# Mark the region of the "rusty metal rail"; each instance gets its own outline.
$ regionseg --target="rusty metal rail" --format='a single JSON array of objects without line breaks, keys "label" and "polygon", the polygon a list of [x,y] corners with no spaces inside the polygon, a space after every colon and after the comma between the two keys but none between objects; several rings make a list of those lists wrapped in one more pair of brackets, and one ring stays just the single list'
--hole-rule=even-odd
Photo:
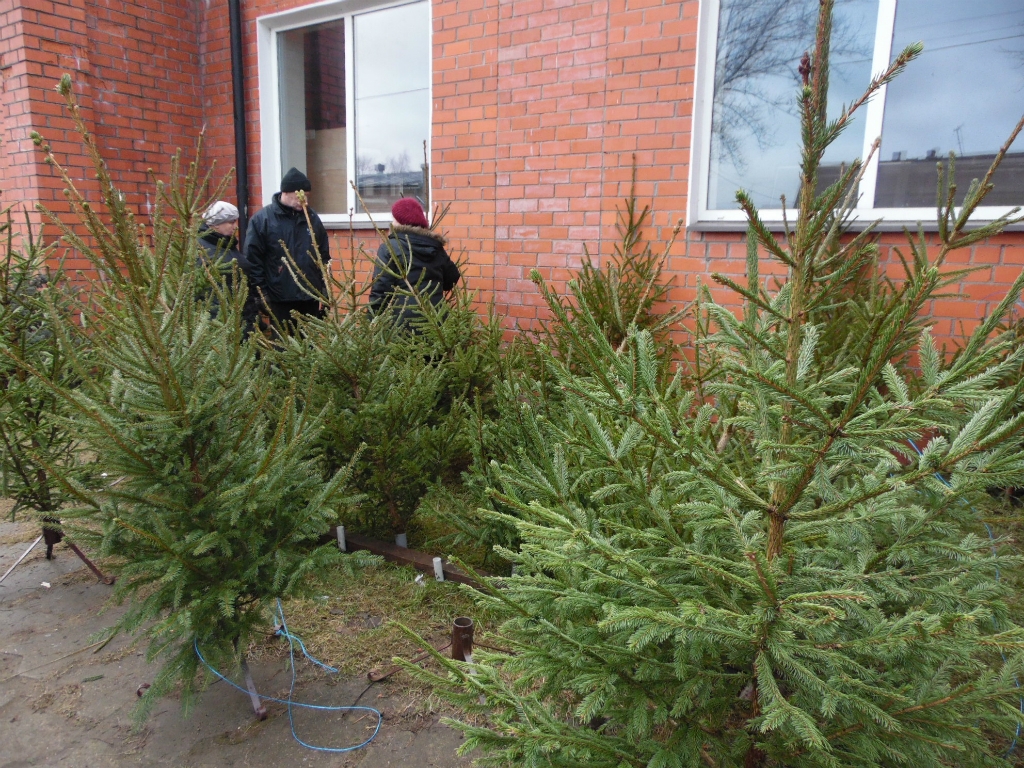
[{"label": "rusty metal rail", "polygon": [[[411,566],[421,571],[431,574],[435,573],[434,556],[429,554],[357,534],[344,530],[343,538],[338,539],[338,528],[332,526],[327,537],[322,542],[334,541],[343,542],[345,551],[365,550],[383,557],[388,561]],[[442,561],[441,570],[445,580],[469,585],[481,589],[481,584],[472,577],[450,563]],[[479,572],[480,576],[488,576],[491,574]]]}]

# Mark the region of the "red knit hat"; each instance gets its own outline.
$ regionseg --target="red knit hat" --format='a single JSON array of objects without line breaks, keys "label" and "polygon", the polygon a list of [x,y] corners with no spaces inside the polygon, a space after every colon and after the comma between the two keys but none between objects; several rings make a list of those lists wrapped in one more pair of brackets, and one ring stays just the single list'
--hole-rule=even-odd
[{"label": "red knit hat", "polygon": [[410,226],[420,227],[425,229],[429,229],[429,223],[419,202],[414,198],[407,197],[399,200],[392,207],[391,212],[395,223]]}]

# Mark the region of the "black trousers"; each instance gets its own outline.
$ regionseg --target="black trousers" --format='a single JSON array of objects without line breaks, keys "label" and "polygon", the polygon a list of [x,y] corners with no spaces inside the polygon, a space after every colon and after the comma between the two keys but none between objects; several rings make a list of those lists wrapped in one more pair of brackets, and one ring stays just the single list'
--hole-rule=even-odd
[{"label": "black trousers", "polygon": [[326,311],[322,304],[316,300],[281,302],[270,300],[269,305],[270,312],[278,323],[289,332],[294,331],[294,322],[292,318],[292,313],[322,318],[326,316]]}]

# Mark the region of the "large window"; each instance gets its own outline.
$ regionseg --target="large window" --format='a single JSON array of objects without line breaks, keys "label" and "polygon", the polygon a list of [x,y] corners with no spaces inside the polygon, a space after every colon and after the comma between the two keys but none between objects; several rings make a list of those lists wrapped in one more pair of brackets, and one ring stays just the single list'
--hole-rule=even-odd
[{"label": "large window", "polygon": [[[936,196],[936,162],[956,153],[958,194],[961,200],[971,179],[982,176],[1024,110],[1024,1],[1014,0],[840,0],[836,3],[830,88],[831,116],[862,93],[872,77],[910,42],[923,41],[926,52],[858,114],[824,158],[821,183],[832,181],[854,159],[867,157],[872,143],[881,136],[881,149],[870,162],[859,190],[858,218],[869,222],[881,217],[890,223],[933,219]],[[797,201],[800,136],[796,97],[800,57],[813,43],[819,0],[709,0],[702,4],[702,47],[690,217],[692,223],[733,226],[744,221],[734,202],[736,189],[744,188],[768,219],[781,220],[783,196],[789,208]],[[996,186],[981,214],[993,218],[1024,202],[1024,139],[1019,139],[993,180]]]},{"label": "large window", "polygon": [[260,63],[264,196],[268,201],[284,171],[293,166],[305,172],[312,182],[311,203],[328,224],[348,222],[350,211],[358,221],[385,219],[394,201],[408,195],[425,201],[428,181],[424,163],[430,135],[430,9],[427,1],[384,6],[350,2],[321,4],[260,19]]}]

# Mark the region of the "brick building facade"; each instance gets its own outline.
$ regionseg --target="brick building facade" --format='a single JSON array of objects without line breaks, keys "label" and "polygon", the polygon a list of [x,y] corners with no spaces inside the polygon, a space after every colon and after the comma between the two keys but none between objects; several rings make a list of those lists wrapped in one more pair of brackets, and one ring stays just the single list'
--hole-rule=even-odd
[{"label": "brick building facade", "polygon": [[[699,148],[702,67],[714,69],[714,57],[699,55],[707,0],[430,0],[428,37],[430,58],[429,163],[432,203],[451,206],[444,227],[457,251],[465,251],[467,284],[512,322],[537,319],[541,300],[527,276],[534,267],[556,284],[567,279],[587,248],[592,255],[607,255],[616,239],[616,209],[629,187],[633,158],[637,165],[639,197],[655,209],[648,236],[655,243],[666,241],[679,218],[690,219],[668,257],[675,302],[692,299],[697,280],[712,272],[743,273],[743,229],[732,223],[705,226],[697,220],[691,192]],[[0,44],[5,142],[0,153],[0,181],[4,202],[42,203],[58,213],[65,209],[59,183],[28,136],[34,129],[44,135],[69,167],[86,181],[91,175],[54,87],[63,72],[71,73],[82,106],[119,186],[144,215],[151,198],[149,171],[166,178],[171,154],[180,146],[187,152],[205,125],[207,155],[224,172],[235,164],[228,3],[221,0],[0,0]],[[267,134],[280,129],[268,109],[268,41],[289,25],[317,23],[346,12],[346,3],[297,0],[241,0],[250,213],[276,191],[278,178],[268,178]],[[960,322],[979,319],[1024,267],[1024,234],[1014,231],[959,255],[957,262],[982,268],[962,282],[965,299],[940,301],[933,309],[942,334],[957,334]],[[350,242],[349,227],[339,218],[331,227],[334,252],[345,258]],[[370,244],[376,235],[363,226],[355,237]],[[885,243],[900,244],[902,234],[885,234]],[[236,203],[232,186],[225,197]]]}]

